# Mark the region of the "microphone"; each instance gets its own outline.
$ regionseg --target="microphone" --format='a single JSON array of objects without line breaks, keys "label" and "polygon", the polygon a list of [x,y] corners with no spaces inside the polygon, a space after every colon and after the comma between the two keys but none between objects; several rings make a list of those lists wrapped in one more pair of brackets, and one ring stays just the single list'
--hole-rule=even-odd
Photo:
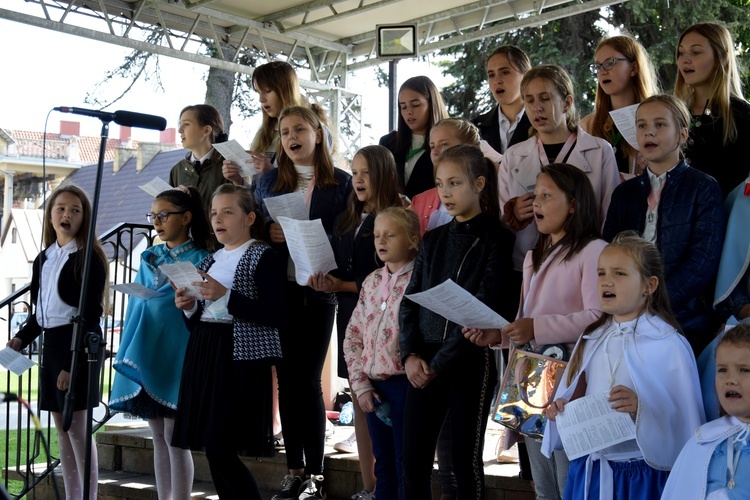
[{"label": "microphone", "polygon": [[17,401],[19,397],[15,394],[5,392],[7,393],[0,393],[0,403]]},{"label": "microphone", "polygon": [[167,122],[165,118],[159,116],[120,110],[113,112],[86,109],[82,108],[61,106],[53,108],[55,111],[93,117],[106,121],[114,121],[117,125],[132,127],[158,130],[162,131],[166,129]]}]

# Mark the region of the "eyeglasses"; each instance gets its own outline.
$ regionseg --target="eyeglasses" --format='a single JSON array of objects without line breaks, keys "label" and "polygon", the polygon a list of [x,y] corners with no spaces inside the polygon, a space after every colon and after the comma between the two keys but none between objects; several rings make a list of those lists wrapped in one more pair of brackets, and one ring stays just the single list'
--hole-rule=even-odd
[{"label": "eyeglasses", "polygon": [[598,75],[599,71],[602,69],[609,71],[613,69],[617,62],[622,61],[628,61],[633,62],[633,60],[629,58],[619,57],[614,57],[605,60],[601,63],[594,63],[590,65],[590,69],[594,75]]},{"label": "eyeglasses", "polygon": [[149,223],[153,224],[157,218],[162,224],[168,221],[169,215],[176,214],[183,214],[188,211],[161,211],[158,213],[147,213],[146,218]]}]

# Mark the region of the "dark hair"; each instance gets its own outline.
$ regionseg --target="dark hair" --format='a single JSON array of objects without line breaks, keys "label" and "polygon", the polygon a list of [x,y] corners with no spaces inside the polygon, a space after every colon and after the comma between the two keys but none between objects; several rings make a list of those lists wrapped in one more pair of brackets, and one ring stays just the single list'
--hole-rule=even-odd
[{"label": "dark hair", "polygon": [[[324,129],[324,125],[319,116],[315,111],[309,108],[298,106],[294,106],[283,109],[278,118],[279,136],[281,135],[281,123],[285,117],[294,115],[299,116],[309,124],[314,131],[319,131],[321,135],[321,142],[316,145],[313,162],[315,184],[315,188],[325,188],[334,186],[338,184],[334,176],[334,166]],[[298,180],[298,175],[293,162],[282,146],[277,153],[278,179],[272,191],[276,192],[280,191],[291,192],[297,190]]]},{"label": "dark hair", "polygon": [[227,183],[221,185],[213,192],[212,199],[220,195],[236,195],[238,200],[238,205],[245,214],[255,213],[255,220],[250,228],[250,236],[258,241],[269,242],[268,234],[263,215],[250,189],[244,186]]},{"label": "dark hair", "polygon": [[543,262],[554,249],[559,247],[565,254],[563,262],[567,261],[583,249],[587,244],[600,236],[599,228],[602,224],[599,219],[595,195],[590,181],[584,172],[572,165],[563,163],[554,163],[541,167],[540,175],[545,174],[549,176],[555,185],[564,193],[574,210],[568,217],[564,225],[565,235],[554,245],[550,246],[551,235],[540,234],[536,244],[532,250],[532,259],[534,271],[538,271]]},{"label": "dark hair", "polygon": [[[92,206],[89,199],[86,194],[81,188],[74,184],[73,183],[63,184],[54,190],[46,202],[44,216],[44,244],[45,248],[49,247],[55,243],[57,239],[57,235],[52,222],[52,210],[59,195],[63,193],[69,193],[79,198],[82,210],[82,220],[80,228],[74,237],[76,244],[79,249],[85,249],[87,245],[89,232],[92,224],[96,224],[92,219]],[[93,256],[100,261],[106,272],[108,265],[107,259],[100,242],[98,238],[94,238],[92,244]],[[78,259],[75,268],[76,275],[82,276],[84,259]]]},{"label": "dark hair", "polygon": [[199,191],[193,187],[187,187],[187,193],[179,189],[172,189],[161,192],[155,198],[155,200],[164,200],[173,205],[179,211],[190,212],[192,216],[189,227],[191,237],[197,247],[203,249],[211,249],[213,245],[210,228],[203,205]]},{"label": "dark hair", "polygon": [[[578,127],[578,118],[575,103],[575,98],[573,82],[568,74],[561,66],[555,65],[540,65],[529,70],[524,76],[521,82],[521,90],[522,98],[525,101],[524,95],[525,89],[529,82],[537,78],[545,80],[551,84],[563,101],[569,96],[572,98],[570,106],[565,114],[567,127],[570,132],[576,132]],[[532,127],[531,135],[535,134],[536,130]]]},{"label": "dark hair", "polygon": [[507,58],[512,68],[518,72],[523,74],[530,70],[532,66],[528,55],[521,49],[513,45],[503,45],[496,48],[488,57],[485,65],[488,64],[490,59],[496,55],[505,55]]},{"label": "dark hair", "polygon": [[385,217],[389,217],[395,221],[404,231],[410,241],[416,241],[416,245],[410,250],[410,258],[415,259],[418,253],[419,243],[421,239],[421,233],[418,216],[414,211],[401,207],[393,206],[385,209],[379,212],[376,218]]},{"label": "dark hair", "polygon": [[481,210],[488,213],[492,218],[499,219],[500,215],[498,184],[498,178],[494,163],[485,157],[478,146],[461,144],[447,149],[441,154],[435,166],[435,172],[441,163],[448,161],[460,166],[472,185],[479,177],[484,177],[485,181],[484,187],[479,195]]},{"label": "dark hair", "polygon": [[210,126],[212,129],[211,143],[220,143],[228,141],[228,135],[224,131],[224,122],[221,115],[217,109],[210,105],[203,104],[185,106],[180,113],[180,117],[187,111],[193,112],[198,123],[202,126]]},{"label": "dark hair", "polygon": [[[613,240],[603,251],[609,248],[619,248],[628,254],[634,262],[643,283],[653,277],[657,278],[658,284],[654,292],[647,296],[643,312],[647,311],[651,314],[660,318],[671,326],[677,331],[682,332],[679,324],[673,314],[664,276],[662,257],[656,246],[642,238],[635,231],[622,231]],[[586,340],[582,337],[572,356],[567,370],[568,376],[568,383],[570,383],[581,368]],[[601,317],[586,328],[582,335],[586,335],[613,321],[612,314],[602,313]]]},{"label": "dark hair", "polygon": [[[418,93],[427,100],[430,109],[428,115],[427,129],[425,135],[425,139],[422,147],[425,151],[429,151],[429,137],[431,129],[438,121],[449,116],[440,92],[433,82],[427,76],[417,76],[408,79],[403,83],[399,89],[399,94],[404,90],[411,90]],[[411,147],[412,133],[401,113],[399,111],[396,138],[395,156],[405,158]]]},{"label": "dark hair", "polygon": [[[394,157],[388,149],[379,145],[369,145],[358,150],[354,157],[360,156],[366,161],[370,185],[370,198],[369,203],[372,208],[370,213],[374,216],[387,207],[398,206],[402,205],[399,191],[400,187]],[[355,190],[353,188],[349,198],[346,211],[339,220],[336,229],[336,234],[341,236],[354,229],[359,225],[365,204],[357,198]]]}]

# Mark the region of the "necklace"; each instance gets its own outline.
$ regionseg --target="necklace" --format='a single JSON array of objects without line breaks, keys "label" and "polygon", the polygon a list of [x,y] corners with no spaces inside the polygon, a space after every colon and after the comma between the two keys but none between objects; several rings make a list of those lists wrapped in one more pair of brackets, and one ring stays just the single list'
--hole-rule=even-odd
[{"label": "necklace", "polygon": [[693,115],[693,119],[690,124],[690,128],[699,127],[702,125],[701,118],[704,116],[711,116],[711,111],[709,107],[709,99],[707,99],[703,109],[702,113],[697,115]]}]

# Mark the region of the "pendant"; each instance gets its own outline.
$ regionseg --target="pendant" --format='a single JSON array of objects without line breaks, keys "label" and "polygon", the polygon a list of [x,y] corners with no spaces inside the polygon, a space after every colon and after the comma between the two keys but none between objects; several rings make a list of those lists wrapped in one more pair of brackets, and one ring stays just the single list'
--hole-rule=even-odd
[{"label": "pendant", "polygon": [[380,307],[381,311],[385,311],[386,309],[386,301],[384,301],[382,302]]},{"label": "pendant", "polygon": [[706,108],[704,112],[704,113],[706,116],[710,116],[711,114],[711,110],[710,108]]},{"label": "pendant", "polygon": [[654,216],[653,212],[650,212],[647,217],[647,222],[650,224],[654,222]]},{"label": "pendant", "polygon": [[612,146],[613,153],[617,154],[615,153],[617,153],[617,148],[616,146]]},{"label": "pendant", "polygon": [[695,123],[695,127],[700,127],[702,124],[700,120],[698,118]]},{"label": "pendant", "polygon": [[734,480],[732,479],[730,479],[727,484],[727,487],[730,489],[734,489],[736,485]]}]

